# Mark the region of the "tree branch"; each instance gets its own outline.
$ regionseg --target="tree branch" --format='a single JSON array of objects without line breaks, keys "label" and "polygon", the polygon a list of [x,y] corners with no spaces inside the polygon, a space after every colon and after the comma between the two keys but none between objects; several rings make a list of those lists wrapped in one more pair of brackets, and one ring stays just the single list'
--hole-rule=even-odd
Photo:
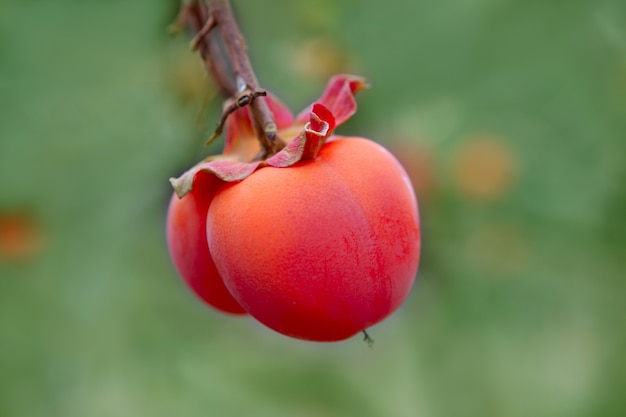
[{"label": "tree branch", "polygon": [[[211,140],[220,133],[226,119],[232,111],[232,103],[246,103],[239,106],[249,105],[251,118],[254,130],[263,150],[257,158],[264,159],[276,153],[286,145],[277,135],[277,127],[272,113],[264,98],[265,92],[260,87],[247,53],[247,46],[238,26],[228,0],[208,0],[208,6],[206,0],[194,0],[184,4],[181,13],[195,35],[191,43],[191,48],[199,50],[207,68],[223,96],[227,98],[225,109],[217,129]],[[223,48],[225,50],[230,66],[225,58]]]},{"label": "tree branch", "polygon": [[209,11],[207,5],[204,1],[195,1],[183,5],[181,13],[191,30],[195,35],[191,45],[192,49],[199,50],[204,61],[208,71],[219,89],[222,96],[226,97],[230,97],[237,94],[237,89],[234,78],[230,74],[231,71],[219,45],[219,40],[216,33],[210,33],[216,24],[215,20],[210,18]]},{"label": "tree branch", "polygon": [[[260,90],[259,84],[248,57],[246,44],[237,24],[228,0],[210,0],[210,8],[211,14],[216,20],[232,66],[235,78],[239,88],[239,94],[248,91],[256,91]],[[260,97],[250,103],[251,111],[251,117],[256,134],[262,145],[265,155],[261,155],[262,158],[275,153],[285,145],[277,136],[277,127],[272,114],[264,98]]]}]

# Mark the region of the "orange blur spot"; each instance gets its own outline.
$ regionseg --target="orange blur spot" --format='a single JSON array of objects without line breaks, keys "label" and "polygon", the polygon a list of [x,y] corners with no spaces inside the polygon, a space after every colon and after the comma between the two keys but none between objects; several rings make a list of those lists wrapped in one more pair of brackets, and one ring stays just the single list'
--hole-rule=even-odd
[{"label": "orange blur spot", "polygon": [[455,153],[453,160],[454,177],[461,192],[472,198],[483,200],[488,200],[498,198],[510,188],[514,178],[514,158],[510,151],[502,140],[496,136],[486,135],[468,137],[460,144]]},{"label": "orange blur spot", "polygon": [[40,250],[42,242],[41,232],[38,226],[32,217],[27,214],[21,213],[0,213],[0,260],[24,260],[32,257]]}]

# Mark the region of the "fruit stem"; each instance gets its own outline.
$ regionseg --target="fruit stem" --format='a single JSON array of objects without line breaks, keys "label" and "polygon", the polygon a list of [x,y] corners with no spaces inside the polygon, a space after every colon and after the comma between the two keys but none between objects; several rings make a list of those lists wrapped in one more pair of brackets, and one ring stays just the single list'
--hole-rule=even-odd
[{"label": "fruit stem", "polygon": [[[222,116],[221,125],[228,115],[227,110],[233,102],[251,106],[250,116],[257,138],[260,142],[263,150],[259,158],[263,159],[276,153],[286,145],[277,135],[277,127],[272,113],[264,98],[264,91],[260,87],[248,56],[245,40],[236,22],[229,0],[208,0],[208,6],[206,0],[194,0],[190,3],[183,4],[183,13],[187,14],[187,20],[195,36],[192,42],[192,48],[199,50],[211,75],[219,87],[222,94],[227,97],[227,108]],[[222,50],[215,35],[211,33],[216,27],[219,31],[224,48],[230,62],[230,68],[227,64]],[[228,70],[232,70],[232,78],[227,75]]]},{"label": "fruit stem", "polygon": [[374,342],[374,341],[369,335],[366,330],[362,330],[363,336],[364,334],[364,338],[363,340],[367,343],[369,348],[373,348]]}]

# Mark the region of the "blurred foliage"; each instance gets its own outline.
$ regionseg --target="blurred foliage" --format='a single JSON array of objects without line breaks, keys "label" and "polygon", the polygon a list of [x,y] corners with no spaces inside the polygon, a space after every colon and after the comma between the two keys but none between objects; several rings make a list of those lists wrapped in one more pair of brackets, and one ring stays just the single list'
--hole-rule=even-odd
[{"label": "blurred foliage", "polygon": [[423,224],[423,257],[415,289],[401,311],[369,332],[377,342],[372,350],[358,338],[337,344],[321,345],[288,339],[247,320],[218,315],[192,298],[175,275],[164,244],[164,217],[171,190],[167,180],[209,152],[201,146],[218,117],[218,106],[197,58],[188,51],[188,37],[170,38],[165,29],[176,13],[177,2],[4,0],[0,5],[0,362],[0,416],[341,416],[626,416],[625,268],[626,264],[626,5],[619,0],[559,1],[472,0],[364,2],[236,1],[235,5],[261,82],[297,111],[319,95],[330,73],[347,70],[369,77],[373,88],[359,95],[359,113],[340,132],[373,137],[397,153],[416,182]]}]

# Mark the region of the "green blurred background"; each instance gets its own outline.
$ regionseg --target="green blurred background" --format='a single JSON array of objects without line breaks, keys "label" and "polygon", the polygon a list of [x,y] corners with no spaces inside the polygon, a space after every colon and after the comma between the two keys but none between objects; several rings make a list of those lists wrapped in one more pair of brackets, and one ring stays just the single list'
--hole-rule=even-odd
[{"label": "green blurred background", "polygon": [[168,258],[164,236],[165,211],[171,190],[167,180],[210,152],[201,146],[216,122],[219,108],[197,57],[188,50],[188,36],[170,37],[165,30],[177,13],[176,1],[3,1],[0,5],[0,416],[173,416],[422,417],[626,416],[626,239],[626,4],[618,0],[578,1],[473,0],[357,2],[267,0],[234,2],[260,81],[297,111],[319,96],[330,74],[348,70],[368,77],[373,87],[359,96],[359,112],[339,133],[366,135],[396,151],[413,177],[419,198],[423,232],[423,255],[416,285],[405,305],[389,319],[369,331],[376,342],[372,350],[359,338],[328,345],[291,340],[248,320],[219,315],[195,300],[180,282]]}]

